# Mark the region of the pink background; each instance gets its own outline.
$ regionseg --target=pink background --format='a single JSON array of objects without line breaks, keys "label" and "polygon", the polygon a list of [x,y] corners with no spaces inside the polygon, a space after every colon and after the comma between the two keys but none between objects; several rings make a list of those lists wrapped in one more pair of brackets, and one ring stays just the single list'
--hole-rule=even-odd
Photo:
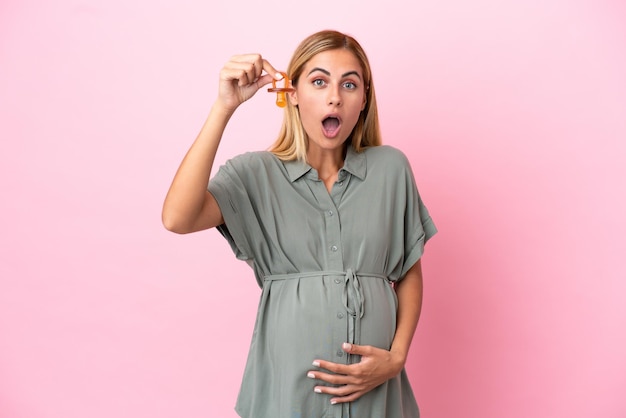
[{"label": "pink background", "polygon": [[[216,94],[218,71],[231,54],[258,51],[282,70],[300,39],[319,29],[336,28],[356,35],[371,56],[385,141],[404,150],[412,161],[420,190],[441,232],[428,245],[424,261],[426,288],[423,314],[407,365],[424,418],[626,417],[626,270],[624,266],[626,150],[626,5],[618,0],[454,0],[407,2],[390,0],[368,4],[362,0],[290,3],[132,0],[82,1],[3,0],[0,4],[0,278],[0,418],[234,417],[233,408],[249,343],[259,292],[249,267],[235,260],[226,244],[215,230],[183,237],[166,232],[159,223],[162,200],[179,161],[197,133]],[[262,92],[239,110],[228,129],[217,162],[244,151],[266,148],[275,138],[282,115],[270,94]]]}]

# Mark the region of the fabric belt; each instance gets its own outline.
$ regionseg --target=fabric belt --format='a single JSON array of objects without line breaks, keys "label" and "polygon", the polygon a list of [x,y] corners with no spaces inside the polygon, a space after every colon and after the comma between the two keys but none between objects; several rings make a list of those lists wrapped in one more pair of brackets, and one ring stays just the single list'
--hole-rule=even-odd
[{"label": "fabric belt", "polygon": [[371,273],[357,273],[348,268],[345,272],[341,271],[323,271],[300,273],[293,273],[274,275],[269,275],[264,277],[265,281],[287,280],[305,278],[310,278],[324,276],[344,276],[344,284],[342,298],[343,305],[348,313],[354,320],[354,327],[350,327],[349,334],[349,343],[354,344],[360,344],[360,321],[364,314],[365,299],[360,282],[359,277],[370,277],[380,279],[390,283],[390,281],[387,276]]}]

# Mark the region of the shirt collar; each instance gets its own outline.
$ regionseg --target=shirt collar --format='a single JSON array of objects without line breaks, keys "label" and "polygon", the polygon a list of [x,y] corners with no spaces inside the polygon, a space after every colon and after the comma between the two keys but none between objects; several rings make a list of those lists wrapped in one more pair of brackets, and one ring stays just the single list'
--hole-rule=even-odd
[{"label": "shirt collar", "polygon": [[[348,172],[361,180],[364,180],[366,173],[366,158],[364,152],[357,153],[352,146],[349,146],[346,153],[346,156],[342,170]],[[313,168],[307,163],[300,160],[292,160],[283,162],[291,182],[294,182],[309,172]]]},{"label": "shirt collar", "polygon": [[366,161],[365,150],[357,153],[352,146],[349,146],[347,151],[343,169],[361,180],[364,180],[366,175]]}]

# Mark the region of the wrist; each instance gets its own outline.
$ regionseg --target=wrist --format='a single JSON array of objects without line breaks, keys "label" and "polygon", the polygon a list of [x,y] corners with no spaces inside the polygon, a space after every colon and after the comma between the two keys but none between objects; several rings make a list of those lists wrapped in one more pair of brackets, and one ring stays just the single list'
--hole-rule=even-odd
[{"label": "wrist", "polygon": [[227,120],[233,115],[236,109],[230,106],[218,99],[214,103],[211,109],[210,113],[218,117],[223,118]]},{"label": "wrist", "polygon": [[396,349],[392,348],[390,351],[391,358],[391,362],[397,375],[404,367],[406,362],[407,357],[407,353],[403,350]]}]

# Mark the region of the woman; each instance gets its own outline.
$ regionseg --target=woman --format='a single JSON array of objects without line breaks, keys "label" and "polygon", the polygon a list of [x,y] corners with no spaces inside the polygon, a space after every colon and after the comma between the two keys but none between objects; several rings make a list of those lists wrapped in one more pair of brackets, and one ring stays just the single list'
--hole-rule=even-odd
[{"label": "woman", "polygon": [[259,54],[234,56],[221,70],[218,96],[199,135],[182,162],[165,200],[162,219],[167,229],[182,234],[216,227],[230,244],[237,257],[251,264],[262,291],[253,337],[236,409],[240,416],[257,418],[304,417],[412,418],[420,416],[404,367],[421,308],[422,280],[420,261],[425,242],[437,231],[417,191],[409,164],[402,152],[381,144],[375,96],[370,67],[366,54],[354,38],[335,31],[323,31],[306,38],[296,50],[286,71],[293,84],[279,138],[269,151],[247,153],[229,160],[209,182],[218,143],[233,112],[265,85],[283,76]]}]

